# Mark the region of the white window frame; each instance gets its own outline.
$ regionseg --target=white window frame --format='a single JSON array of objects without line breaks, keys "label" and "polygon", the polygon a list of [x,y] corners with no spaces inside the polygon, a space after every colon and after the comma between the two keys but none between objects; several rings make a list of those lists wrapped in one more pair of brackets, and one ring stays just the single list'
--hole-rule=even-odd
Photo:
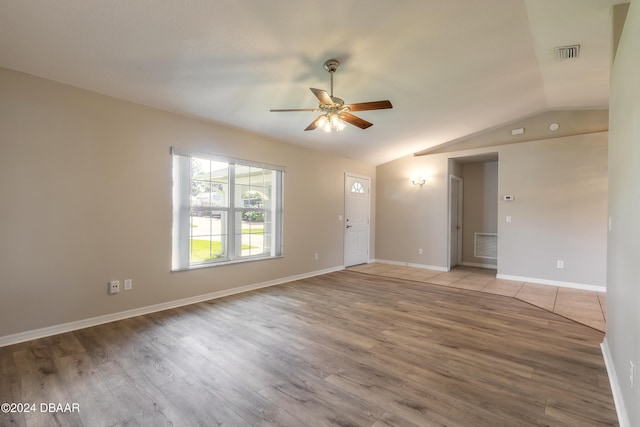
[{"label": "white window frame", "polygon": [[[285,167],[207,153],[199,152],[171,147],[173,174],[172,271],[177,271],[274,258],[282,257],[282,246],[284,177]],[[226,163],[229,169],[228,180],[228,206],[211,208],[209,209],[226,213],[227,224],[224,236],[226,236],[226,257],[198,262],[190,262],[191,224],[191,178],[190,174],[191,158],[196,158]],[[271,210],[271,225],[272,229],[270,235],[269,252],[256,255],[241,255],[242,226],[236,220],[242,211],[252,210],[261,211],[260,207],[248,209],[244,206],[234,206],[240,198],[236,198],[235,171],[236,166],[244,166],[264,169],[273,172]]]}]

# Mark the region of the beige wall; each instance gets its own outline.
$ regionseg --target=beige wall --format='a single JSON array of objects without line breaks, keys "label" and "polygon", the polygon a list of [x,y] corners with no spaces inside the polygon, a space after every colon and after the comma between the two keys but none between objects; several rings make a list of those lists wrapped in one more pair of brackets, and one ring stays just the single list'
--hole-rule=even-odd
[{"label": "beige wall", "polygon": [[[565,282],[574,285],[605,286],[606,261],[607,132],[512,144],[505,146],[413,157],[409,156],[378,166],[376,253],[378,259],[447,269],[448,191],[448,173],[456,166],[449,158],[466,158],[497,151],[499,155],[498,193],[498,274],[545,281]],[[416,171],[425,171],[432,177],[422,188],[412,185],[409,178]],[[500,201],[504,194],[515,195],[515,202]],[[555,267],[558,259],[565,261],[565,268],[560,270]],[[512,224],[503,223],[506,215],[512,215]],[[423,248],[423,255],[418,255],[418,248]]]},{"label": "beige wall", "polygon": [[[442,269],[447,267],[447,241],[448,159],[445,155],[420,156],[406,156],[377,167],[376,239],[376,258],[381,260],[423,265]],[[418,174],[425,174],[427,181],[422,187],[411,184],[411,178]],[[423,249],[423,254],[419,255],[419,249]]]},{"label": "beige wall", "polygon": [[[343,223],[337,220],[344,207],[344,173],[348,172],[371,177],[375,189],[375,166],[281,143],[252,134],[134,104],[0,68],[0,201],[0,337],[12,334],[233,288],[340,267],[343,263]],[[284,257],[279,259],[171,273],[171,165],[170,146],[214,153],[286,166],[285,184]],[[108,280],[133,278],[133,290],[109,296],[107,290]],[[372,209],[371,253],[373,258],[375,220]]]},{"label": "beige wall", "polygon": [[[500,148],[499,175],[498,230],[499,236],[499,274],[536,278],[545,280],[606,287],[607,163],[607,132],[567,137],[505,146]],[[513,195],[515,199],[511,201],[502,201],[503,195]],[[558,269],[555,265],[558,260],[564,261],[564,269]],[[506,216],[511,216],[513,222],[505,223]]]},{"label": "beige wall", "polygon": [[[632,0],[612,70],[609,160],[609,213],[612,223],[612,230],[608,234],[607,329],[605,344],[612,358],[612,367],[609,371],[619,388],[620,398],[626,410],[629,421],[628,426],[640,426],[640,227],[640,99],[640,50],[637,45],[640,38],[640,1]],[[630,361],[635,364],[635,388],[631,388],[630,377]]]}]

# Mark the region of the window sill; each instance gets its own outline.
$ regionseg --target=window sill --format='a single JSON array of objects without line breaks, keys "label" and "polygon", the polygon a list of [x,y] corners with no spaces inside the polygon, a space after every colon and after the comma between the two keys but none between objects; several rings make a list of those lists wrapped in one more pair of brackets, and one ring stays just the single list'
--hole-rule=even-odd
[{"label": "window sill", "polygon": [[280,259],[284,257],[282,254],[278,256],[258,257],[252,258],[235,260],[223,261],[211,263],[206,263],[194,265],[188,267],[173,269],[171,269],[171,272],[181,272],[195,270],[199,270],[204,268],[208,268],[240,264],[263,261],[268,260]]}]

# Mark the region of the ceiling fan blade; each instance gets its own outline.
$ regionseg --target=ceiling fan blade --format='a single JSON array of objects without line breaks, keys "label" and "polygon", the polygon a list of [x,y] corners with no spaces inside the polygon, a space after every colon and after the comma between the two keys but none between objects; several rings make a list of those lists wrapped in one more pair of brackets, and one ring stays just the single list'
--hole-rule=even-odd
[{"label": "ceiling fan blade", "polygon": [[271,109],[270,112],[309,112],[318,111],[317,109]]},{"label": "ceiling fan blade", "polygon": [[372,110],[389,109],[393,107],[390,101],[386,100],[381,101],[367,102],[362,103],[350,104],[345,107],[349,107],[349,111],[361,111]]},{"label": "ceiling fan blade", "polygon": [[341,118],[346,122],[358,127],[362,129],[365,129],[373,125],[373,124],[356,116],[346,112],[345,112],[341,114]]},{"label": "ceiling fan blade", "polygon": [[321,104],[334,106],[335,105],[329,94],[324,90],[312,88],[310,88],[310,89],[319,100],[320,100]]},{"label": "ceiling fan blade", "polygon": [[324,117],[324,115],[320,115],[310,124],[303,130],[308,131],[313,130],[317,128],[318,126],[319,120],[320,122],[321,117]]}]

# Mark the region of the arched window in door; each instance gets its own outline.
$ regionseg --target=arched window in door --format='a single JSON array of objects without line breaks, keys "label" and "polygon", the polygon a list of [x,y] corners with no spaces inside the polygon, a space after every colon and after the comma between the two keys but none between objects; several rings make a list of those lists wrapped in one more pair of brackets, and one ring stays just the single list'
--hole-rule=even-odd
[{"label": "arched window in door", "polygon": [[357,181],[355,181],[351,187],[351,193],[365,194],[365,191],[364,187],[361,182]]}]

